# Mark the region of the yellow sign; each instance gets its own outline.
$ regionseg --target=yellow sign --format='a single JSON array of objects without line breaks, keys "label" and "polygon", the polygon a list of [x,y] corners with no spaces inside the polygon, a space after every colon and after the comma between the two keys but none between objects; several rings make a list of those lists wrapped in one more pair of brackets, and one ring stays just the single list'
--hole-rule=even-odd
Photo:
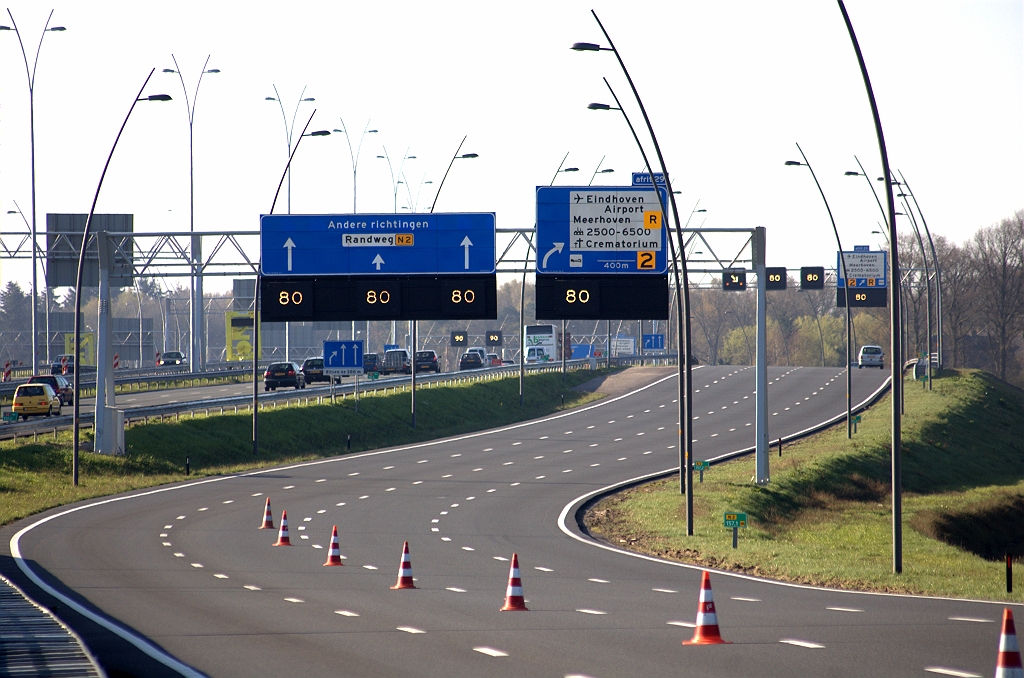
[{"label": "yellow sign", "polygon": [[[80,350],[78,358],[78,363],[84,366],[96,366],[96,352],[95,333],[91,332],[82,332],[80,335]],[[64,340],[64,353],[68,355],[74,355],[74,333],[65,333]]]},{"label": "yellow sign", "polygon": [[226,337],[226,361],[238,361],[251,360],[253,355],[253,329],[255,312],[251,311],[238,312],[228,311],[225,315]]},{"label": "yellow sign", "polygon": [[660,212],[643,212],[644,224],[644,228],[653,230],[661,228],[662,223],[662,213]]},{"label": "yellow sign", "polygon": [[394,241],[396,246],[413,246],[414,242],[414,237],[412,233],[399,233],[395,235],[395,239]]},{"label": "yellow sign", "polygon": [[637,270],[654,270],[656,267],[656,253],[653,251],[637,251]]}]

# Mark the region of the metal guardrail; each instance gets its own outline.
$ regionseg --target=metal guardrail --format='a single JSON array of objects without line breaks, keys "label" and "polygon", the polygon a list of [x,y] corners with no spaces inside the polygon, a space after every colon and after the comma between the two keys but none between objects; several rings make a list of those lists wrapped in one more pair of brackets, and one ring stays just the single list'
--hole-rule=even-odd
[{"label": "metal guardrail", "polygon": [[[252,394],[123,409],[126,428],[133,424],[150,423],[155,419],[162,422],[172,416],[176,422],[184,415],[195,417],[198,412],[204,415],[252,412]],[[55,440],[59,431],[71,428],[74,420],[69,416],[59,416],[6,424],[0,428],[0,440],[31,436],[36,440],[42,435],[52,434]],[[287,408],[294,400],[298,405],[319,404],[331,399],[331,387],[327,385],[298,390],[259,392],[260,410],[275,409],[282,401]],[[490,380],[518,373],[519,365],[515,364],[467,371],[426,375],[417,374],[417,385],[440,383],[459,383]],[[359,396],[391,391],[407,391],[412,379],[409,374],[376,380],[360,380]],[[532,373],[557,372],[561,370],[561,362],[525,366],[526,371]],[[335,397],[347,398],[354,394],[355,381],[335,385]],[[591,359],[567,361],[567,369],[591,368]],[[83,413],[80,417],[81,427],[86,428],[93,426],[93,413]]]}]

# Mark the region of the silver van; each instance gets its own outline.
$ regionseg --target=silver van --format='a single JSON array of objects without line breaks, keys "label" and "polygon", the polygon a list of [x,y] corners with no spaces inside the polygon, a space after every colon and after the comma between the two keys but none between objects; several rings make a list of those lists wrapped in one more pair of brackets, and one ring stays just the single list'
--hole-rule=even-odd
[{"label": "silver van", "polygon": [[411,374],[411,362],[409,352],[405,349],[392,349],[385,352],[383,365],[379,371],[384,374],[398,373]]},{"label": "silver van", "polygon": [[884,370],[884,354],[881,346],[865,345],[860,348],[858,360],[858,368],[869,367],[877,367]]}]

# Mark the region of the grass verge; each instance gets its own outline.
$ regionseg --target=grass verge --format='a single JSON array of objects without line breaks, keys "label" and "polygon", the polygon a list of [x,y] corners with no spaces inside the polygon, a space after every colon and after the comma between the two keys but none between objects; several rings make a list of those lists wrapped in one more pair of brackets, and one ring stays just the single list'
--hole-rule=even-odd
[{"label": "grass verge", "polygon": [[251,440],[251,414],[215,415],[165,423],[134,426],[126,431],[127,454],[117,457],[80,452],[80,485],[75,489],[70,482],[72,447],[70,434],[59,434],[57,441],[0,443],[0,526],[43,510],[88,498],[183,480],[188,456],[194,476],[217,475],[279,464],[346,454],[346,443],[351,435],[351,453],[428,440],[515,423],[584,404],[599,398],[599,394],[575,392],[571,388],[608,371],[570,371],[564,384],[560,373],[526,375],[524,407],[519,406],[518,377],[417,388],[417,429],[411,427],[409,392],[361,396],[357,413],[352,397],[330,404],[260,410],[260,454],[253,459]]},{"label": "grass verge", "polygon": [[[771,483],[763,488],[751,485],[752,456],[715,466],[705,473],[705,482],[695,486],[695,536],[685,536],[685,498],[678,493],[678,477],[647,484],[604,499],[588,510],[586,521],[593,534],[614,544],[658,556],[784,580],[841,588],[1006,600],[1004,553],[1024,556],[1024,392],[983,372],[947,370],[930,393],[907,381],[903,427],[903,574],[892,575],[889,398],[884,399],[865,414],[852,442],[846,439],[845,426],[837,427],[785,448],[782,458],[771,456]],[[740,531],[739,549],[732,549],[731,531],[722,527],[723,512],[740,511],[748,513],[749,527]]]}]

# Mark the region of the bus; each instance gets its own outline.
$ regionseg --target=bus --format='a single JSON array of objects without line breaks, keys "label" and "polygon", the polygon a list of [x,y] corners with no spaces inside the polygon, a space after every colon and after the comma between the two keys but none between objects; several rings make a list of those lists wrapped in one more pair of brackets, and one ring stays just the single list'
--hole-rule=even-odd
[{"label": "bus", "polygon": [[[544,324],[542,325],[529,325],[524,327],[524,351],[527,364],[540,363],[560,360],[559,343],[562,339],[560,331],[552,324]],[[569,347],[571,340],[571,334],[566,340],[565,345]]]}]

